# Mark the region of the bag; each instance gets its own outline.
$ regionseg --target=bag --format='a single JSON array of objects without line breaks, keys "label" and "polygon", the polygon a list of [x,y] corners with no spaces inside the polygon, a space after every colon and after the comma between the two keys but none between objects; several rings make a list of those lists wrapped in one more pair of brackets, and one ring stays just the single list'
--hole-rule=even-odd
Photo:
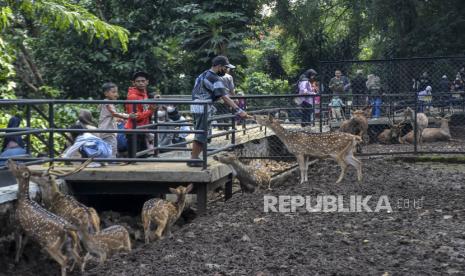
[{"label": "bag", "polygon": [[[117,151],[120,152],[124,152],[128,150],[128,145],[127,138],[125,134],[126,133],[118,133],[117,136]],[[117,128],[120,129],[124,129],[124,124],[123,122],[119,122],[117,125]]]},{"label": "bag", "polygon": [[110,158],[112,154],[112,146],[100,139],[96,139],[96,140],[91,142],[87,142],[79,148],[84,154],[87,157],[106,158]]}]

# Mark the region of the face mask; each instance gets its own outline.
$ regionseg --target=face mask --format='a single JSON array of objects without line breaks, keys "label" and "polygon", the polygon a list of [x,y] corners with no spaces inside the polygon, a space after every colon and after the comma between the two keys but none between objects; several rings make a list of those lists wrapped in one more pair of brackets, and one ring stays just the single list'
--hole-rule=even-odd
[{"label": "face mask", "polygon": [[219,71],[218,71],[217,75],[221,77],[225,75],[226,73],[226,71],[221,70]]},{"label": "face mask", "polygon": [[175,108],[173,107],[168,107],[167,110],[168,113],[174,112],[175,110]]},{"label": "face mask", "polygon": [[166,112],[164,111],[157,111],[157,117],[165,117],[166,116]]}]

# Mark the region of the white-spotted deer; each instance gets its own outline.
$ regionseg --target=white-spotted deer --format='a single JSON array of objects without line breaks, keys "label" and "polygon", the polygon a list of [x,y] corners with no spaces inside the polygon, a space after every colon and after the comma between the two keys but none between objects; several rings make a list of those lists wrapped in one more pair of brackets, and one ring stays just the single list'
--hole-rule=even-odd
[{"label": "white-spotted deer", "polygon": [[[186,200],[186,196],[193,188],[193,184],[190,184],[186,187],[180,186],[175,189],[169,188],[170,192],[177,196],[177,201],[173,203],[165,200],[156,198],[146,201],[143,206],[142,213],[142,219],[146,244],[150,243],[150,239],[160,240],[164,235],[171,235],[171,227],[178,219],[185,208]],[[151,228],[156,226],[156,229],[154,233],[151,232]]]},{"label": "white-spotted deer", "polygon": [[97,233],[89,233],[85,226],[81,225],[80,230],[81,235],[81,239],[83,243],[85,248],[88,252],[85,257],[81,267],[81,271],[84,272],[87,261],[91,258],[91,254],[97,255],[100,265],[104,263],[108,257],[117,252],[123,251],[130,252],[132,248],[130,238],[127,229],[120,225],[114,225],[104,229]]},{"label": "white-spotted deer", "polygon": [[100,231],[100,219],[95,209],[90,207],[88,207],[78,201],[73,197],[60,192],[57,183],[57,177],[65,177],[76,173],[84,169],[92,160],[89,159],[78,167],[78,168],[70,172],[64,173],[53,170],[53,166],[43,173],[33,173],[32,178],[39,186],[42,194],[42,199],[45,206],[48,210],[64,218],[79,228],[82,224],[87,228],[90,233],[94,233]]},{"label": "white-spotted deer", "polygon": [[301,173],[301,184],[309,181],[307,172],[309,162],[311,157],[322,159],[331,158],[335,160],[341,168],[341,173],[336,183],[340,183],[345,175],[349,164],[356,168],[358,181],[362,181],[362,166],[361,161],[354,157],[353,153],[355,148],[358,143],[362,142],[362,137],[346,133],[340,132],[314,133],[304,130],[288,130],[281,126],[281,124],[270,116],[264,115],[256,115],[254,118],[258,124],[271,128],[279,139],[285,144],[290,153],[295,154]]},{"label": "white-spotted deer", "polygon": [[21,254],[28,238],[30,238],[38,243],[61,267],[61,272],[62,276],[66,275],[69,256],[73,259],[74,263],[81,264],[82,261],[78,251],[79,242],[77,228],[66,220],[50,212],[29,198],[29,185],[31,174],[30,170],[23,164],[19,164],[11,160],[7,160],[7,166],[18,181],[18,197],[15,215],[20,227],[19,231],[16,234],[16,251],[15,262],[18,262]]},{"label": "white-spotted deer", "polygon": [[223,153],[220,155],[214,155],[213,159],[229,166],[233,172],[240,182],[241,189],[245,192],[254,192],[256,187],[258,187],[270,189],[271,181],[271,177],[270,173],[264,166],[258,167],[246,165],[241,162],[235,154],[231,153]]}]

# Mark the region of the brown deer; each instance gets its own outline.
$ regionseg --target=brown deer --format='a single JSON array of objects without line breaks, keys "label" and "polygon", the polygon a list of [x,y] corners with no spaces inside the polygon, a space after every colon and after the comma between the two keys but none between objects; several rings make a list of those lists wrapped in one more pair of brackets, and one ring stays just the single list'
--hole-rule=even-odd
[{"label": "brown deer", "polygon": [[[417,113],[416,118],[417,139],[418,143],[422,143],[423,138],[422,140],[423,130],[428,127],[429,121],[428,117],[423,113]],[[409,118],[410,122],[412,129],[415,129],[414,112],[410,107],[407,107],[404,112],[404,121],[408,120]],[[413,131],[410,135],[412,136],[410,139],[408,134],[401,138],[399,140],[400,143],[408,142],[409,143],[413,143],[413,142]]]},{"label": "brown deer", "polygon": [[213,159],[229,166],[233,172],[233,175],[237,177],[240,182],[241,190],[247,192],[254,192],[256,187],[266,187],[270,190],[271,180],[271,176],[269,171],[263,166],[258,167],[246,165],[241,162],[235,154],[231,153],[222,153],[224,154],[214,156]]},{"label": "brown deer", "polygon": [[396,124],[390,120],[389,124],[390,128],[388,129],[383,130],[377,137],[378,141],[383,144],[393,144],[398,142],[401,134],[402,128],[404,127],[405,123],[406,122],[402,121]]},{"label": "brown deer", "polygon": [[[356,110],[352,112],[352,118],[344,121],[340,126],[339,130],[342,132],[348,133],[362,137],[364,144],[366,144],[369,142],[368,131],[368,123],[367,114],[371,114],[371,107],[369,106],[361,110]],[[361,145],[357,143],[357,152],[361,152]]]},{"label": "brown deer", "polygon": [[100,231],[100,219],[95,209],[90,207],[88,207],[78,201],[74,197],[61,193],[57,184],[57,177],[62,177],[77,173],[85,168],[93,159],[89,159],[71,172],[65,173],[53,170],[53,167],[49,167],[47,171],[43,173],[33,173],[32,176],[33,181],[39,185],[41,191],[43,203],[48,210],[57,215],[64,218],[76,226],[80,227],[81,225],[85,225],[90,233],[94,233]]},{"label": "brown deer", "polygon": [[[422,130],[421,139],[419,142],[428,142],[447,141],[451,140],[451,136],[449,126],[449,121],[452,114],[448,114],[442,118],[435,118],[441,121],[441,124],[439,128],[426,128]],[[414,140],[414,133],[415,132],[411,131],[398,140],[402,143],[408,143],[412,144]]]},{"label": "brown deer", "polygon": [[89,233],[87,228],[83,225],[81,225],[80,230],[81,235],[81,239],[83,243],[85,248],[88,252],[85,257],[81,267],[81,271],[84,272],[87,261],[91,258],[91,254],[96,255],[99,259],[100,265],[104,263],[108,257],[117,252],[123,251],[130,252],[132,248],[130,238],[127,229],[120,225],[114,225],[104,229],[97,233]]},{"label": "brown deer", "polygon": [[285,144],[290,153],[295,154],[301,173],[301,184],[308,182],[308,174],[307,176],[308,165],[311,157],[322,159],[331,158],[335,160],[341,168],[341,173],[336,183],[340,183],[345,175],[349,164],[356,168],[358,181],[362,181],[362,166],[361,161],[354,157],[353,152],[357,144],[362,142],[362,137],[347,133],[337,132],[319,133],[315,133],[305,130],[288,130],[281,126],[279,122],[270,116],[264,115],[256,115],[254,118],[258,124],[271,128],[279,139]]},{"label": "brown deer", "polygon": [[7,166],[18,181],[18,197],[15,215],[20,227],[19,231],[15,234],[16,242],[16,251],[15,262],[18,262],[28,238],[30,238],[38,243],[61,267],[61,272],[62,276],[66,275],[69,255],[75,262],[81,265],[82,261],[78,251],[79,240],[76,228],[70,223],[64,219],[48,211],[34,201],[29,198],[29,185],[31,174],[30,170],[23,164],[19,164],[11,160],[7,160]]},{"label": "brown deer", "polygon": [[[185,208],[186,200],[186,196],[193,188],[193,184],[190,184],[186,187],[180,186],[175,189],[169,188],[170,192],[177,196],[177,201],[173,203],[165,200],[156,198],[148,200],[144,203],[142,211],[142,219],[146,244],[148,244],[152,238],[156,240],[160,239],[164,236],[167,235],[171,236],[171,227],[178,219]],[[154,233],[151,233],[151,229],[152,225],[157,227]]]}]

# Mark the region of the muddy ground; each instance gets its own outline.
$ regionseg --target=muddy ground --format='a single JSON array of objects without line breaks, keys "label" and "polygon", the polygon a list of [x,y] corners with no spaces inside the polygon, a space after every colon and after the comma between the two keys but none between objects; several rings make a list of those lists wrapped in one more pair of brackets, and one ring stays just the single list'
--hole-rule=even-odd
[{"label": "muddy ground", "polygon": [[[429,163],[406,163],[385,158],[365,158],[363,162],[364,180],[360,185],[355,182],[355,172],[352,168],[341,184],[334,184],[340,170],[333,161],[322,161],[309,168],[310,185],[300,185],[296,174],[290,177],[286,183],[269,191],[260,191],[254,194],[236,194],[227,202],[218,201],[210,204],[208,213],[191,221],[181,220],[182,225],[175,228],[173,237],[146,246],[142,242],[140,218],[112,212],[102,214],[104,224],[120,223],[129,227],[135,249],[129,254],[122,253],[114,256],[101,267],[91,262],[85,275],[445,275],[465,275],[465,201],[465,165]],[[295,213],[264,213],[264,195],[316,195],[315,187],[328,195],[351,195],[372,196],[369,206],[373,210],[380,196],[387,196],[393,211],[367,212],[306,212],[302,209]],[[26,246],[25,255],[18,266],[12,263],[14,245],[8,239],[0,243],[0,274],[11,275],[57,275],[60,268],[34,245]],[[76,272],[70,275],[81,275]]]}]

